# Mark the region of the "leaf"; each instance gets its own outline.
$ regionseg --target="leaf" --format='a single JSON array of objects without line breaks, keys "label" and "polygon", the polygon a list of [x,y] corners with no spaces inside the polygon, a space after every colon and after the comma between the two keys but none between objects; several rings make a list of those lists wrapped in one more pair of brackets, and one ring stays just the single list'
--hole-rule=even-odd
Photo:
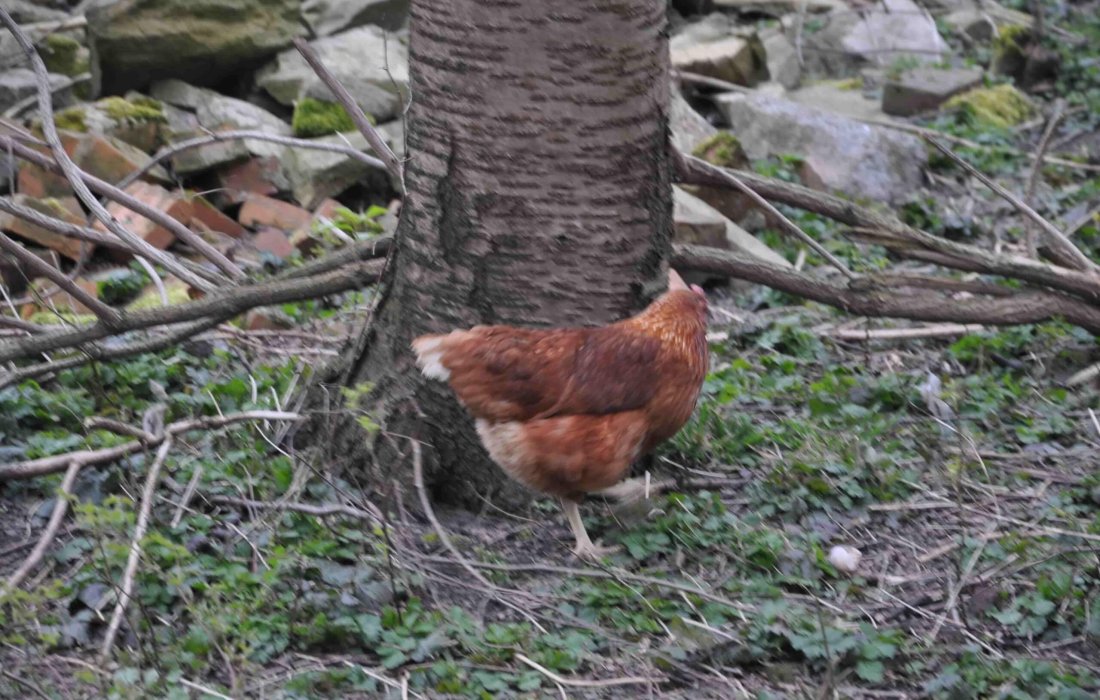
[{"label": "leaf", "polygon": [[1029,607],[1033,613],[1040,616],[1047,616],[1057,608],[1055,602],[1045,598],[1039,597],[1035,597],[1030,602]]},{"label": "leaf", "polygon": [[862,679],[868,682],[875,683],[879,683],[884,680],[885,672],[885,668],[882,662],[878,661],[861,660],[856,665],[856,673]]},{"label": "leaf", "polygon": [[1005,625],[1012,625],[1018,623],[1023,619],[1023,614],[1017,609],[1012,608],[1005,610],[992,612],[989,616]]}]

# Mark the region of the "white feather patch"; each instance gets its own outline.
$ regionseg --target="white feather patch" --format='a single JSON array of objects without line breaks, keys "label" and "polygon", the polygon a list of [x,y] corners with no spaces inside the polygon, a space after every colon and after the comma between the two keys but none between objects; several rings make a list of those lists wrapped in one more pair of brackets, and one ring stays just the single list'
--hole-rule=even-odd
[{"label": "white feather patch", "polygon": [[417,364],[424,376],[442,381],[448,381],[450,377],[450,372],[442,363],[443,350],[440,348],[443,338],[439,337],[419,339],[413,342],[412,347],[417,356]]}]

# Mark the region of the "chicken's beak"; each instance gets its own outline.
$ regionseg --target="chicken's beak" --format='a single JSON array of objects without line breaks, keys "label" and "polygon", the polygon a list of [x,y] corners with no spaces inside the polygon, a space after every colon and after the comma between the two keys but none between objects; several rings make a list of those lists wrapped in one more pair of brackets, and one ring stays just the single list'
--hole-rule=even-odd
[{"label": "chicken's beak", "polygon": [[669,280],[669,291],[678,290],[688,290],[689,288],[682,278],[671,266],[668,270]]}]

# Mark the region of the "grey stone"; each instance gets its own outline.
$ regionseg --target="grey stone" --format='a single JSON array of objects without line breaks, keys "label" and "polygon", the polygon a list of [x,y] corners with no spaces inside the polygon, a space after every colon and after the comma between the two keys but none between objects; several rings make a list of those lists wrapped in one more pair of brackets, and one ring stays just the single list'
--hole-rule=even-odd
[{"label": "grey stone", "polygon": [[937,108],[951,97],[979,84],[982,79],[982,70],[977,68],[938,69],[932,68],[919,68],[905,72],[893,80],[888,80],[883,90],[882,101],[882,108],[885,113],[898,116],[908,116]]},{"label": "grey stone", "polygon": [[[703,200],[675,185],[673,189],[674,201],[674,240],[678,243],[707,246],[744,253],[781,267],[791,267],[787,260],[739,226],[728,219],[719,211]],[[717,276],[701,273],[684,279],[690,283],[703,284]]]},{"label": "grey stone", "polygon": [[[209,89],[196,87],[179,80],[166,80],[153,83],[151,90],[151,95],[168,105],[194,112],[194,120],[197,127],[214,131],[237,130],[261,131],[271,135],[290,136],[292,132],[291,127],[279,117],[256,105],[246,101],[228,97]],[[225,144],[213,144],[199,148],[207,153],[192,164],[196,167],[205,162],[211,167],[217,164],[222,157],[236,160],[241,153],[240,147],[230,147]],[[243,143],[246,157],[248,153],[262,157],[270,156],[283,157],[287,147],[268,141],[245,139]],[[189,132],[186,125],[187,118],[177,114],[175,118],[180,133],[185,139],[198,134],[199,128]],[[186,156],[181,160],[189,162],[195,158]]]},{"label": "grey stone", "polygon": [[181,80],[175,79],[169,79],[154,82],[149,90],[151,96],[169,105],[195,111],[210,94],[208,90],[193,86]]},{"label": "grey stone", "polygon": [[405,25],[409,11],[409,0],[304,0],[301,12],[305,21],[315,36],[322,37],[329,36],[345,30],[369,24],[376,25],[389,30],[397,30]]},{"label": "grey stone", "polygon": [[801,68],[794,44],[782,32],[771,32],[761,37],[766,57],[768,72],[772,81],[778,83],[787,89],[792,89],[798,86],[801,80]]},{"label": "grey stone", "polygon": [[880,100],[866,97],[860,89],[843,86],[836,82],[824,82],[806,86],[788,93],[787,98],[797,103],[854,119],[864,120],[885,119]]},{"label": "grey stone", "polygon": [[718,132],[717,129],[712,125],[689,104],[674,86],[671,92],[669,122],[672,143],[679,151],[689,154],[693,153],[697,146]]},{"label": "grey stone", "polygon": [[[396,116],[402,102],[400,95],[408,92],[408,57],[406,45],[397,37],[388,35],[379,27],[367,26],[311,42],[320,59],[348,90],[362,108],[380,122],[386,121]],[[301,97],[308,96],[331,101],[332,95],[296,50],[290,50],[280,54],[257,74],[257,83],[281,104],[290,105]]]},{"label": "grey stone", "polygon": [[997,26],[991,17],[986,13],[974,8],[966,8],[953,11],[943,16],[942,20],[946,25],[976,41],[986,42],[991,41],[997,33]]},{"label": "grey stone", "polygon": [[303,32],[299,19],[300,0],[105,0],[98,0],[87,12],[87,31],[93,58],[93,76],[96,90],[113,94],[132,88],[141,89],[156,79],[173,77],[199,84],[215,84],[229,76],[244,72],[290,45],[293,38]]},{"label": "grey stone", "polygon": [[[34,72],[29,68],[13,68],[4,71],[0,76],[0,113],[16,103],[37,93]],[[55,105],[64,106],[72,102],[71,89],[65,89],[54,93]],[[55,74],[49,74],[50,85],[55,86],[68,82],[66,76]]]},{"label": "grey stone", "polygon": [[28,0],[5,0],[5,8],[16,22],[20,24],[61,21],[68,18],[68,13],[45,6],[43,2],[32,2]]},{"label": "grey stone", "polygon": [[900,58],[923,64],[936,62],[949,52],[949,47],[940,35],[933,17],[911,0],[882,0],[858,12],[835,12],[825,16],[826,24],[820,31],[802,33],[803,49],[802,53],[812,73],[839,76],[850,75],[868,63],[888,67]]},{"label": "grey stone", "polygon": [[838,115],[785,100],[755,95],[727,94],[719,97],[717,102],[750,158],[754,160],[780,154],[798,155],[824,187],[857,198],[896,203],[908,197],[922,183],[922,169],[927,161],[927,152],[921,140],[911,135],[863,123]]},{"label": "grey stone", "polygon": [[671,65],[678,70],[702,75],[740,85],[753,86],[768,79],[768,68],[763,46],[758,37],[752,36],[730,36],[700,43],[683,44],[671,48]]},{"label": "grey stone", "polygon": [[[359,160],[340,153],[307,149],[289,149],[283,161],[283,168],[295,199],[303,208],[312,209],[327,197],[334,197],[354,185],[368,179],[372,175],[379,177],[379,185],[389,180],[386,171],[373,168]],[[365,138],[358,131],[313,139],[317,142],[350,146],[369,153],[369,147]]]}]

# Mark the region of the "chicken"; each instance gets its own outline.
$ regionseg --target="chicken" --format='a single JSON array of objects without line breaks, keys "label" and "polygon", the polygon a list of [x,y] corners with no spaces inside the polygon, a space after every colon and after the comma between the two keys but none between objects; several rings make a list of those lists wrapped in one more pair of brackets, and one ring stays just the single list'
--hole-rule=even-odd
[{"label": "chicken", "polygon": [[412,342],[418,366],[427,378],[448,382],[463,406],[474,416],[477,432],[489,455],[509,476],[536,491],[559,497],[576,540],[575,554],[583,558],[596,558],[611,550],[594,545],[583,526],[578,506],[586,493],[600,493],[619,498],[631,498],[638,489],[629,482],[620,483],[635,460],[675,434],[691,418],[709,362],[705,333],[707,304],[704,292],[697,286],[688,287],[674,270],[669,270],[669,290],[636,316],[599,328],[526,329],[508,326],[478,326],[441,335],[423,335]]}]

